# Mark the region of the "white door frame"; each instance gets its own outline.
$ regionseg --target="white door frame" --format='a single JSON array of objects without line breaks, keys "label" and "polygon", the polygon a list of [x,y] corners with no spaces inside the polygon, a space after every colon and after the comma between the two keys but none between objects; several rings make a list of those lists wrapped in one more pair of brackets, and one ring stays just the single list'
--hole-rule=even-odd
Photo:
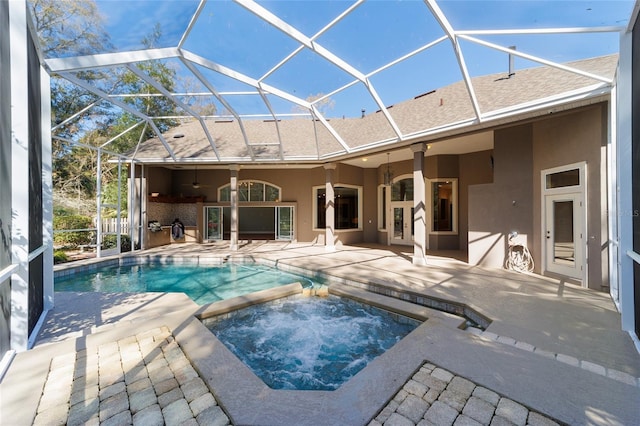
[{"label": "white door frame", "polygon": [[[580,280],[583,287],[588,287],[587,276],[588,265],[587,234],[586,173],[587,162],[581,162],[548,169],[541,170],[541,243],[542,273],[548,272]],[[549,260],[551,256],[548,240],[554,238],[553,224],[547,223],[549,219],[549,209],[554,201],[573,201],[574,207],[574,216],[575,268],[558,264],[554,264]],[[557,173],[576,169],[579,171],[579,184],[552,188],[547,187],[547,176]]]}]

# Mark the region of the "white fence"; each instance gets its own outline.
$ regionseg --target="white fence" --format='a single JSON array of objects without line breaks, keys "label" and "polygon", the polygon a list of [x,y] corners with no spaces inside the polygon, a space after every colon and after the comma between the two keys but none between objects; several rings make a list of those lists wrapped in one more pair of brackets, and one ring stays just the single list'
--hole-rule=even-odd
[{"label": "white fence", "polygon": [[[107,219],[102,219],[102,234],[112,234],[118,232],[117,222],[117,218],[111,218]],[[121,228],[120,230],[120,234],[129,234],[129,225],[128,218],[120,218],[120,224]]]}]

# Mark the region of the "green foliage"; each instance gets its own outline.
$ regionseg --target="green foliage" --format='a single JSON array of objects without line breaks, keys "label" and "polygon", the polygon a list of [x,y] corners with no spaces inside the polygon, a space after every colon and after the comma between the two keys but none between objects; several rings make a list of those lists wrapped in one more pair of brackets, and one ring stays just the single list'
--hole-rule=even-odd
[{"label": "green foliage", "polygon": [[64,251],[60,250],[55,250],[53,256],[54,264],[63,263],[70,261],[67,255]]},{"label": "green foliage", "polygon": [[[68,231],[66,232],[54,232],[54,244],[58,246],[69,247],[75,247],[86,244],[90,244],[94,231]],[[66,216],[54,216],[54,231],[65,230],[87,229],[92,227],[92,220],[90,217],[78,215],[68,215]]]},{"label": "green foliage", "polygon": [[[102,245],[101,247],[103,250],[115,248],[117,245],[117,235],[104,235]],[[120,234],[121,241],[120,248],[121,252],[127,252],[131,251],[131,240],[129,236],[125,234]]]}]

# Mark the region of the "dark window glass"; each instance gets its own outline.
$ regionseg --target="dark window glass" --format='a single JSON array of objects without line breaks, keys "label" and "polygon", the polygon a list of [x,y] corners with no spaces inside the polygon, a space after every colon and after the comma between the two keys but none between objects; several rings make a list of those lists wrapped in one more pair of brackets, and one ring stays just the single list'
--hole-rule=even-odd
[{"label": "dark window glass", "polygon": [[453,231],[453,184],[450,182],[441,182],[432,182],[432,195],[433,193],[432,205],[433,231]]},{"label": "dark window glass", "polygon": [[548,189],[559,188],[563,187],[576,186],[580,185],[580,176],[579,169],[574,169],[570,170],[548,174],[546,176],[546,188]]},{"label": "dark window glass", "polygon": [[407,178],[394,183],[391,187],[391,201],[412,201],[414,197],[413,196],[413,178]]}]

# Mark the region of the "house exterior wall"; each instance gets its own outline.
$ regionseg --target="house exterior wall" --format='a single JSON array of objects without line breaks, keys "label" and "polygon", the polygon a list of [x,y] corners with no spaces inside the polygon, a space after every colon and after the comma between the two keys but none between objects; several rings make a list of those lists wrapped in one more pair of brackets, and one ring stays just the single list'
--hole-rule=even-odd
[{"label": "house exterior wall", "polygon": [[543,273],[543,237],[542,233],[543,207],[541,180],[542,170],[582,162],[587,164],[586,208],[587,232],[587,281],[589,288],[601,290],[608,286],[607,256],[606,181],[607,104],[604,102],[528,123],[495,130],[494,135],[494,179],[492,184],[471,185],[468,189],[468,245],[469,249],[468,260],[470,264],[496,268],[502,267],[508,247],[508,234],[513,231],[518,232],[517,243],[527,244],[535,263],[534,273]]},{"label": "house exterior wall", "polygon": [[[494,149],[466,154],[425,156],[425,179],[458,178],[458,234],[428,234],[430,250],[467,250],[469,264],[495,268],[503,268],[511,233],[516,232],[519,237],[513,242],[526,245],[532,253],[537,273],[544,273],[542,238],[543,205],[541,182],[542,170],[582,162],[587,163],[587,183],[586,192],[587,210],[588,282],[590,287],[600,289],[608,285],[608,261],[606,207],[606,181],[607,103],[597,104],[494,130]],[[324,243],[325,231],[314,227],[314,187],[325,186],[325,170],[323,166],[304,169],[283,168],[239,169],[239,180],[263,181],[281,188],[282,202],[295,203],[295,236],[297,241]],[[376,169],[369,169],[338,163],[333,173],[334,184],[362,187],[362,222],[358,230],[338,230],[335,234],[341,244],[386,242],[386,231],[378,231],[378,189],[387,167],[385,163]],[[166,192],[181,196],[206,196],[204,206],[218,203],[218,188],[229,183],[230,172],[226,169],[203,169],[198,171],[199,190],[191,187],[194,177],[194,170],[168,170],[160,167],[148,169],[148,192]],[[413,174],[412,159],[390,164],[395,179]],[[197,226],[203,226],[199,218]]]},{"label": "house exterior wall", "polygon": [[518,241],[530,247],[533,234],[533,220],[532,211],[533,207],[532,138],[532,124],[525,124],[494,131],[494,170],[493,183],[473,185],[468,188],[468,262],[473,265],[497,268],[503,267],[508,245],[509,232],[518,231]]},{"label": "house exterior wall", "polygon": [[586,188],[586,206],[587,234],[586,238],[587,256],[587,280],[589,288],[600,290],[608,287],[607,247],[606,198],[606,176],[602,170],[604,165],[606,171],[607,115],[607,103],[599,103],[570,113],[549,117],[548,119],[535,122],[533,126],[533,177],[535,183],[533,196],[534,202],[534,228],[533,251],[534,259],[541,259],[542,253],[541,223],[542,219],[542,198],[540,184],[542,170],[584,161],[587,165]]},{"label": "house exterior wall", "polygon": [[473,153],[463,154],[459,156],[459,184],[458,201],[459,207],[458,222],[458,228],[459,232],[458,239],[458,246],[460,250],[468,253],[469,231],[469,189],[472,185],[489,184],[493,182],[493,150],[488,150]]}]

